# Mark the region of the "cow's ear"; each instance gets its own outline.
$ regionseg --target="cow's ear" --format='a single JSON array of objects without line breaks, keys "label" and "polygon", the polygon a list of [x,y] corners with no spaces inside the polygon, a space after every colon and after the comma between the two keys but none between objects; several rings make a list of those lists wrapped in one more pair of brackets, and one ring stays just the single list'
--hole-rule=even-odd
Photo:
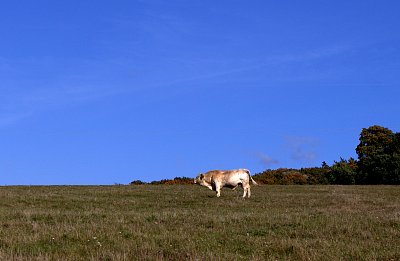
[{"label": "cow's ear", "polygon": [[204,175],[202,174],[200,174],[200,180],[204,179]]}]

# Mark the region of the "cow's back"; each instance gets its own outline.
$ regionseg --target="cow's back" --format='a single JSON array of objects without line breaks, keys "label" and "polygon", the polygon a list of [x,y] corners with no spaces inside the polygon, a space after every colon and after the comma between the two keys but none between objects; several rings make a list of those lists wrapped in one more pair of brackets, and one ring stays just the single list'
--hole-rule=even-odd
[{"label": "cow's back", "polygon": [[249,175],[248,173],[249,171],[245,169],[236,169],[238,170],[234,170],[226,171],[224,173],[224,180],[227,184],[236,183],[248,183],[249,181]]},{"label": "cow's back", "polygon": [[213,170],[206,172],[204,175],[204,179],[211,184],[212,183],[214,179],[220,179],[220,177],[222,177],[225,171],[221,170]]}]

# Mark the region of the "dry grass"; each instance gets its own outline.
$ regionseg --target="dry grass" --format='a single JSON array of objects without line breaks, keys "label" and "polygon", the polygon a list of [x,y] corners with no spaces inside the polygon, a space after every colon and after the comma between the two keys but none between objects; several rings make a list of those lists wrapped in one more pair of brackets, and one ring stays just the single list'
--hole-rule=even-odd
[{"label": "dry grass", "polygon": [[253,187],[253,199],[241,199],[241,191],[222,190],[221,198],[216,198],[213,192],[198,186],[145,186],[60,186],[38,187],[0,187],[0,260],[283,260],[400,260],[400,187],[392,186],[263,186]]}]

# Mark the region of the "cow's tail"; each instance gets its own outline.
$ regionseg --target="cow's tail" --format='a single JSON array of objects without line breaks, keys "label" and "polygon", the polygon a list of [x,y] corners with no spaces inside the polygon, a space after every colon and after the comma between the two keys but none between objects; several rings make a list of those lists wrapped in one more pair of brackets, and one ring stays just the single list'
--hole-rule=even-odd
[{"label": "cow's tail", "polygon": [[247,172],[249,177],[252,182],[253,185],[258,185],[258,184],[251,176],[250,171],[246,169],[245,171]]}]

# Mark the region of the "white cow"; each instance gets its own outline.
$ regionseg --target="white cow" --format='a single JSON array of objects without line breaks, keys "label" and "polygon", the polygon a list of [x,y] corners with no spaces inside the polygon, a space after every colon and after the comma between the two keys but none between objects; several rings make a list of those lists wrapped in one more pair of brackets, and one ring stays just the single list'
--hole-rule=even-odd
[{"label": "white cow", "polygon": [[250,175],[250,171],[246,169],[239,169],[237,170],[216,170],[210,171],[206,173],[198,175],[194,181],[194,183],[203,186],[207,187],[211,190],[216,191],[218,197],[220,197],[220,192],[222,187],[226,187],[230,188],[234,190],[237,186],[241,185],[244,191],[243,198],[251,196],[250,185],[250,179],[254,185],[258,185],[257,184]]}]

